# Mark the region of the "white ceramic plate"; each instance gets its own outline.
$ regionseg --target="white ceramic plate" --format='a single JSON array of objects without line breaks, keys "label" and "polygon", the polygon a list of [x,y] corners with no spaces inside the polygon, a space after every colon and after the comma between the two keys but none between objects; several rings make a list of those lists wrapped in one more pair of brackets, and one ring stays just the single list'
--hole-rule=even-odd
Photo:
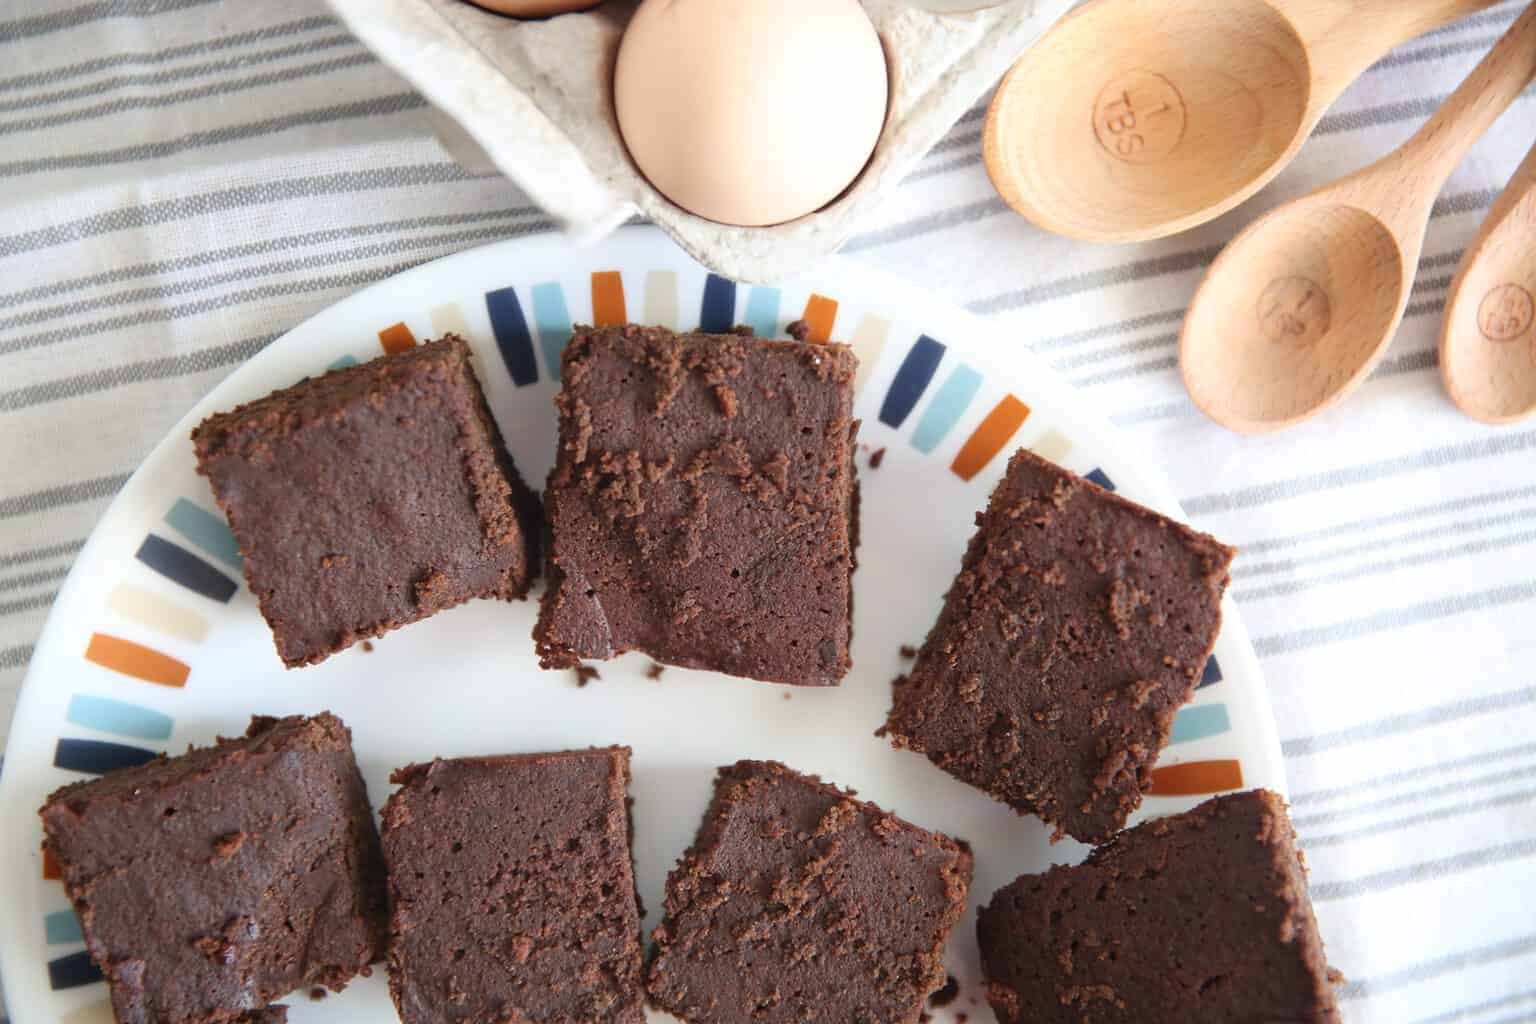
[{"label": "white ceramic plate", "polygon": [[[665,874],[694,835],[717,766],[745,757],[772,758],[846,786],[919,824],[970,840],[977,856],[972,908],[1017,875],[1082,856],[1075,843],[1048,844],[1046,829],[874,736],[904,663],[898,648],[924,639],[974,523],[1011,450],[1023,444],[1144,504],[1179,514],[1161,479],[1019,343],[951,305],[850,261],[831,260],[815,278],[776,289],[739,286],[707,274],[654,230],[635,228],[590,251],[545,238],[495,244],[415,269],[357,294],[301,325],[230,376],[177,426],[129,481],[77,559],[33,655],[0,778],[0,966],[11,1013],[20,1022],[108,1023],[105,986],[90,966],[61,885],[47,879],[34,812],[53,788],[110,767],[243,731],[249,716],[335,710],[350,726],[374,804],[383,804],[391,768],[431,757],[550,750],[620,742],[633,746],[637,878],[654,926]],[[817,333],[853,343],[860,356],[862,538],[856,588],[853,670],[839,689],[793,689],[671,667],[655,682],[640,655],[601,665],[601,680],[579,689],[571,672],[540,672],[530,637],[536,604],[481,601],[460,607],[304,670],[284,671],[238,568],[238,554],[195,464],[188,433],[201,418],[340,363],[453,330],[472,338],[486,392],[522,474],[537,486],[554,454],[553,373],[570,324],[628,318],[684,328],[745,322],[770,335],[804,315]],[[1212,665],[1159,763],[1159,789],[1137,817],[1181,811],[1216,791],[1260,785],[1284,792],[1283,767],[1259,667],[1231,601]],[[382,972],[318,1003],[294,996],[294,1023],[374,1024],[395,1020]],[[935,1019],[986,1021],[971,915],[956,930],[948,956],[962,994]]]}]

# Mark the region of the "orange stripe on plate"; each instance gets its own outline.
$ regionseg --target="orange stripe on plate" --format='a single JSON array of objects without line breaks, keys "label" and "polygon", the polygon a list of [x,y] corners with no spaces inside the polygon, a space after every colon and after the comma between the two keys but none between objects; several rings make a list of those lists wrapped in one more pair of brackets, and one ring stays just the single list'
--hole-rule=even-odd
[{"label": "orange stripe on plate", "polygon": [[379,341],[385,352],[392,355],[406,351],[416,346],[417,341],[410,329],[402,322],[390,326],[378,332]]},{"label": "orange stripe on plate", "polygon": [[62,876],[62,867],[51,852],[44,849],[42,859],[42,875],[45,880],[60,880]]},{"label": "orange stripe on plate", "polygon": [[146,646],[106,634],[94,633],[84,654],[87,659],[111,670],[148,682],[165,686],[180,687],[186,683],[190,670],[187,664]]},{"label": "orange stripe on plate", "polygon": [[621,273],[617,271],[592,272],[591,279],[591,296],[594,326],[601,327],[622,326],[628,322],[623,283]]},{"label": "orange stripe on plate", "polygon": [[831,339],[838,309],[837,301],[822,295],[813,293],[807,301],[802,317],[809,329],[807,340],[820,344],[828,343]]},{"label": "orange stripe on plate", "polygon": [[952,470],[963,479],[970,480],[986,466],[1005,446],[1027,419],[1032,410],[1011,394],[1005,396],[982,421],[962,446],[952,462]]},{"label": "orange stripe on plate", "polygon": [[1235,760],[1215,760],[1184,763],[1153,769],[1150,796],[1169,797],[1213,794],[1242,788],[1244,784],[1240,761]]}]

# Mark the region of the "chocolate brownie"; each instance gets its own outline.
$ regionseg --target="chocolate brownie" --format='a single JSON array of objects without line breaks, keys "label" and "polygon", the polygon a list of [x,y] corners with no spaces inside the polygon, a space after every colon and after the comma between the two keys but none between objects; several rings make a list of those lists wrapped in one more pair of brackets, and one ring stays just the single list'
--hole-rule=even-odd
[{"label": "chocolate brownie", "polygon": [[946,985],[943,951],[950,932],[965,909],[973,858],[965,844],[914,826],[847,792],[773,762],[743,761],[720,770],[711,802],[696,840],[667,881],[664,922],[653,932],[656,946],[647,981],[653,1003],[689,1024],[723,1024],[819,1021],[910,1024],[919,1020],[926,997]]},{"label": "chocolate brownie", "polygon": [[384,868],[371,809],[344,724],[328,712],[313,717],[253,718],[245,736],[64,787],[51,795],[41,811],[47,851],[57,859],[92,958],[105,974],[118,1024],[224,1024],[242,1020],[282,1020],[281,1011],[245,1016],[300,987],[321,984],[337,991],[384,954],[386,933]]},{"label": "chocolate brownie", "polygon": [[312,664],[346,647],[475,597],[524,597],[537,567],[538,507],[510,460],[472,369],[470,349],[462,339],[452,337],[325,374],[203,421],[193,433],[200,473],[208,478],[239,544],[246,575],[287,667]]},{"label": "chocolate brownie", "polygon": [[564,352],[558,456],[546,489],[549,581],[535,633],[544,668],[571,668],[581,659],[604,659],[637,649],[659,662],[796,685],[835,685],[848,670],[855,519],[853,381],[858,360],[846,346],[758,340],[742,335],[678,335],[660,328],[630,326],[605,329],[579,328]]},{"label": "chocolate brownie", "polygon": [[1310,904],[1304,866],[1283,801],[1272,792],[1254,791],[1214,798],[1184,814],[1147,823],[1121,833],[1079,865],[1021,877],[995,894],[978,918],[978,933],[991,1002],[1001,1024],[1099,1024],[1103,1022],[1211,1021],[1338,1022],[1333,980]]},{"label": "chocolate brownie", "polygon": [[1090,843],[1103,841],[1121,827],[1149,788],[1152,764],[1166,742],[1177,710],[1189,700],[1217,637],[1233,550],[1022,450],[1015,454],[983,514],[940,614],[909,674],[897,684],[885,732],[897,746],[924,753],[938,766],[1022,812],[1034,812],[1065,834]]},{"label": "chocolate brownie", "polygon": [[610,749],[436,761],[399,770],[392,778],[400,787],[385,806],[383,841],[391,894],[390,987],[403,1024],[510,1021],[551,1024],[643,1024],[642,955],[627,806],[630,749]]}]

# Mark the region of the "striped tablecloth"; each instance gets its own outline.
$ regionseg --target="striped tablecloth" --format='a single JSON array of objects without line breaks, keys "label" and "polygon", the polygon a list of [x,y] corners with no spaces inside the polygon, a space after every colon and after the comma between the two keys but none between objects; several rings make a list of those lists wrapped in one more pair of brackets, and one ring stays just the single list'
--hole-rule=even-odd
[{"label": "striped tablecloth", "polygon": [[[1494,430],[1461,418],[1442,393],[1433,346],[1448,283],[1485,210],[1536,135],[1536,105],[1523,98],[1458,171],[1436,209],[1406,325],[1381,369],[1345,406],[1283,436],[1239,439],[1196,414],[1176,379],[1175,335],[1188,297],[1221,244],[1258,211],[1363,164],[1403,140],[1483,53],[1519,9],[1507,3],[1390,55],[1347,93],[1295,165],[1253,203],[1199,231],[1159,243],[1109,249],[1047,237],[1007,211],[989,186],[980,162],[981,106],[965,117],[846,249],[858,259],[926,283],[1000,324],[1067,376],[1170,475],[1194,524],[1242,547],[1233,585],[1264,662],[1330,959],[1347,974],[1347,1019],[1388,1022],[1536,1022],[1536,423]],[[171,424],[228,372],[305,316],[398,269],[487,241],[554,230],[505,180],[467,175],[436,146],[422,101],[328,18],[318,0],[9,0],[0,10],[0,720],[4,723],[54,592],[108,500]]]}]

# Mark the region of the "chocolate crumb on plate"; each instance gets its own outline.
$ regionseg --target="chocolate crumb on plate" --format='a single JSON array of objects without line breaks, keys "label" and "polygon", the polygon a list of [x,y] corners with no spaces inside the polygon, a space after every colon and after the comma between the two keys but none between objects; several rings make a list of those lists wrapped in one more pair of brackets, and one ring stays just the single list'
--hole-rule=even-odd
[{"label": "chocolate crumb on plate", "polygon": [[870,469],[875,470],[879,469],[887,453],[887,448],[881,447],[873,452],[869,457],[868,463]]},{"label": "chocolate crumb on plate", "polygon": [[582,688],[594,681],[600,680],[600,674],[597,668],[587,665],[576,665],[573,670],[577,687]]},{"label": "chocolate crumb on plate", "polygon": [[646,672],[646,678],[653,680],[660,680],[664,672],[664,666],[655,662],[651,662]]}]

